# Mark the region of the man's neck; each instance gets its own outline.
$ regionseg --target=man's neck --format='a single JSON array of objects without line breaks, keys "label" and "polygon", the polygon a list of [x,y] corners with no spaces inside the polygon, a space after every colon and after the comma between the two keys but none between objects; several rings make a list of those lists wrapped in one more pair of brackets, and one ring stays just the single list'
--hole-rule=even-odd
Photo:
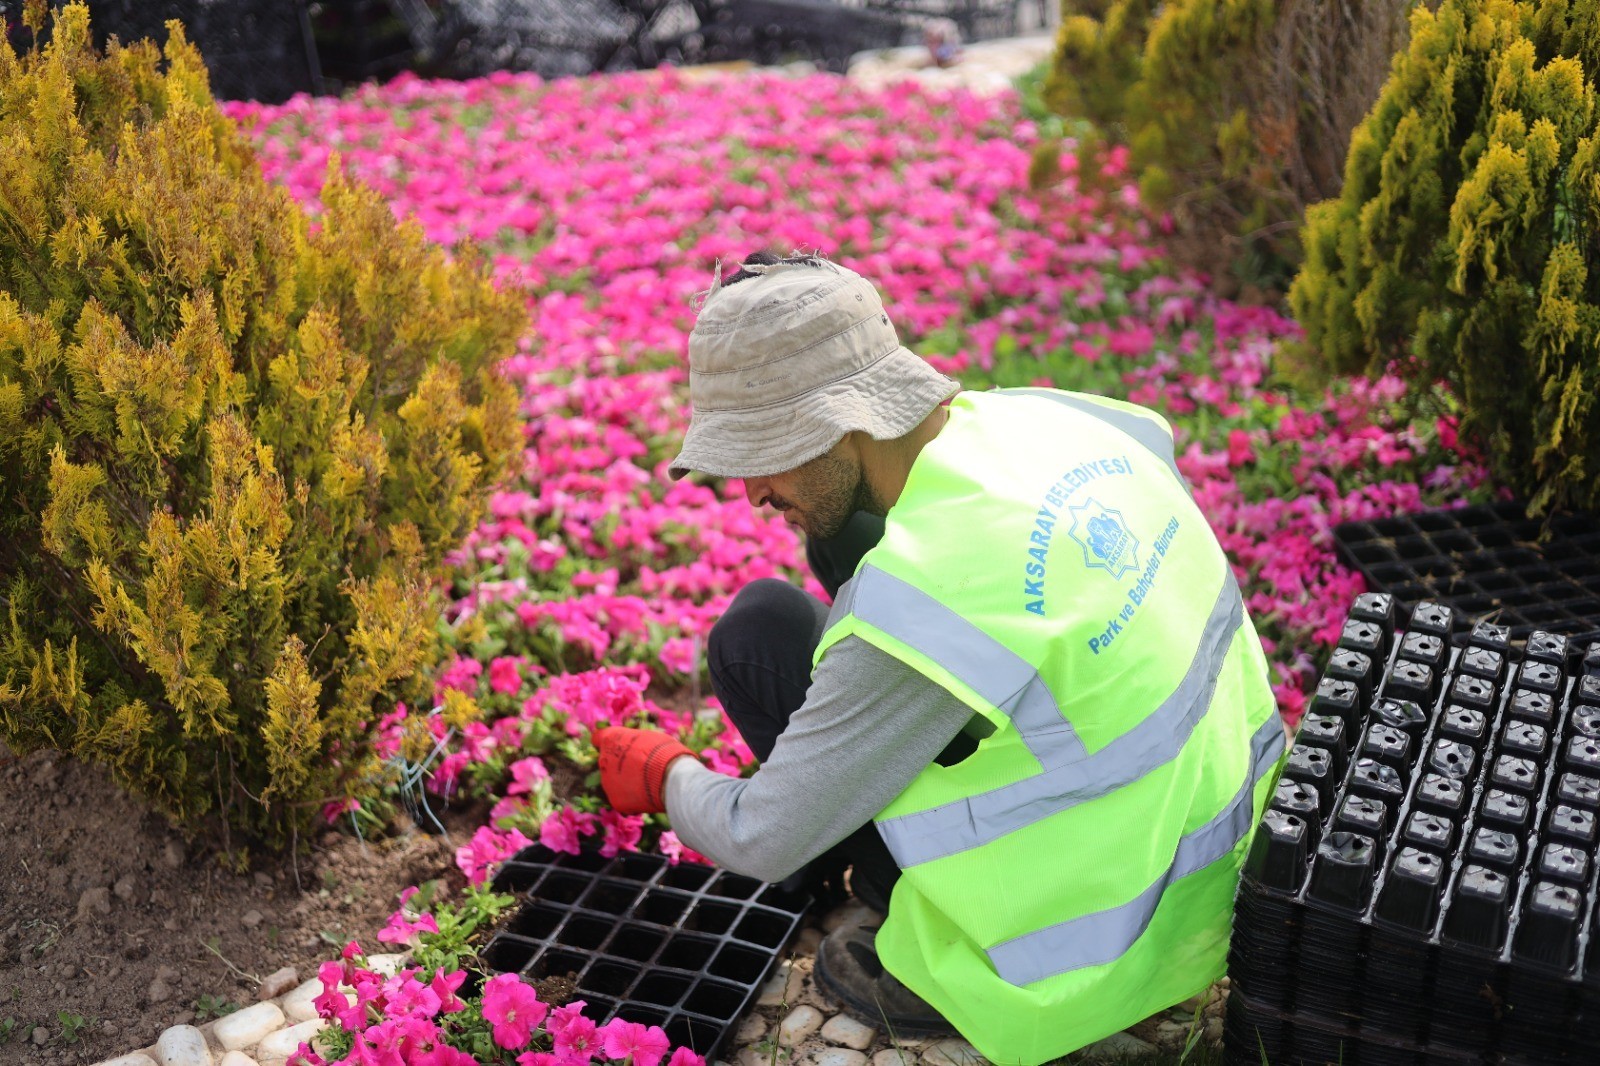
[{"label": "man's neck", "polygon": [[881,502],[885,509],[892,508],[902,494],[911,469],[924,446],[938,435],[948,419],[948,407],[938,406],[917,426],[904,436],[888,441],[875,441],[868,438],[864,441],[862,453],[864,475],[875,498]]}]

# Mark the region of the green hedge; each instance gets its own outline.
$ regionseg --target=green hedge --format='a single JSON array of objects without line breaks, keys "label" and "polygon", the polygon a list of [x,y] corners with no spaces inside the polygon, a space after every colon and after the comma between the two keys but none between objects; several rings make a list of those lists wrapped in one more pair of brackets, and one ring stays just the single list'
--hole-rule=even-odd
[{"label": "green hedge", "polygon": [[1086,116],[1130,147],[1147,201],[1170,210],[1183,232],[1192,237],[1190,258],[1214,274],[1230,270],[1243,280],[1272,285],[1286,285],[1300,259],[1298,234],[1306,205],[1337,194],[1349,133],[1375,98],[1394,53],[1405,41],[1405,15],[1416,0],[1353,0],[1337,5],[1310,0],[1066,0],[1046,99],[1057,112]]},{"label": "green hedge", "polygon": [[373,786],[364,726],[400,698],[425,698],[438,643],[433,586],[440,557],[477,523],[485,493],[519,445],[514,393],[493,371],[525,323],[518,298],[498,292],[477,265],[453,265],[411,225],[397,227],[386,203],[331,171],[316,223],[262,177],[250,151],[213,103],[201,59],[174,22],[164,56],[147,42],[95,52],[84,4],[59,11],[48,46],[22,56],[0,49],[0,512],[0,738],[19,752],[51,747],[107,764],[120,781],[191,827],[211,813],[254,836],[280,840],[325,802]]},{"label": "green hedge", "polygon": [[1593,74],[1600,64],[1600,4],[1593,0],[1445,0],[1435,12],[1417,11],[1411,40],[1373,110],[1352,139],[1342,196],[1312,209],[1305,230],[1306,262],[1289,295],[1308,337],[1301,362],[1318,373],[1379,370],[1395,362],[1416,380],[1450,382],[1464,404],[1463,431],[1484,446],[1500,478],[1539,509],[1555,506],[1600,507],[1600,273],[1600,143]]}]

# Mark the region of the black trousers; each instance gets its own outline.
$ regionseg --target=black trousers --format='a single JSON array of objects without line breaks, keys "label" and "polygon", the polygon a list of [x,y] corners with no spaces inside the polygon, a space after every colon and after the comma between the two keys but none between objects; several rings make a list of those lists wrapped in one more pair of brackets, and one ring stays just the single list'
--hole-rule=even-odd
[{"label": "black trousers", "polygon": [[[765,762],[793,713],[803,704],[810,681],[812,659],[823,632],[828,610],[821,600],[778,579],[760,579],[742,588],[708,636],[707,655],[713,690],[754,755]],[[891,889],[900,871],[870,820],[796,875],[797,886],[811,890],[824,905],[843,899],[843,872],[850,868],[850,889],[863,903],[885,914]],[[825,541],[807,540],[807,562],[831,597],[853,573],[861,557],[882,538],[884,519],[858,511],[838,536]]]}]

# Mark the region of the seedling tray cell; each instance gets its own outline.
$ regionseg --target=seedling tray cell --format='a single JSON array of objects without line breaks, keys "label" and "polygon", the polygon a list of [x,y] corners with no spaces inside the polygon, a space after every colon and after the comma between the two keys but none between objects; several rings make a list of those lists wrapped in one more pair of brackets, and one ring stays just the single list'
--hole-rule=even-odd
[{"label": "seedling tray cell", "polygon": [[[1458,614],[1435,602],[1417,605],[1409,620],[1421,630],[1383,626],[1383,594],[1367,594],[1352,608],[1345,631],[1354,643],[1373,644],[1372,625],[1385,634],[1368,674],[1353,676],[1348,645],[1319,684],[1319,696],[1256,834],[1237,897],[1229,970],[1233,982],[1224,1029],[1225,1061],[1234,1066],[1341,1063],[1445,1063],[1505,1066],[1600,1062],[1600,707],[1584,702],[1587,679],[1600,680],[1600,640],[1586,642],[1536,631],[1517,637],[1499,622],[1463,627]],[[1451,632],[1463,643],[1435,642]],[[1349,692],[1365,681],[1372,692]]]},{"label": "seedling tray cell", "polygon": [[[1551,520],[1549,538],[1541,542],[1542,520],[1528,518],[1519,504],[1505,503],[1398,516],[1367,522],[1344,522],[1333,530],[1341,561],[1360,571],[1375,594],[1389,594],[1396,602],[1398,623],[1425,600],[1456,609],[1447,629],[1463,640],[1475,620],[1505,628],[1505,640],[1522,640],[1536,628],[1582,643],[1600,638],[1600,516],[1574,513]],[[1438,628],[1412,620],[1399,628],[1438,634]],[[1380,612],[1368,606],[1351,617],[1364,623]]]},{"label": "seedling tray cell", "polygon": [[722,1048],[734,1023],[747,1009],[810,905],[810,897],[750,878],[697,865],[670,866],[664,857],[636,854],[606,857],[591,849],[571,856],[535,844],[508,861],[494,880],[494,889],[519,895],[523,905],[485,946],[480,956],[490,972],[520,974],[532,979],[567,977],[576,983],[575,998],[587,1001],[586,1014],[601,1022],[614,1017],[663,1027],[671,1041],[711,1059]]}]

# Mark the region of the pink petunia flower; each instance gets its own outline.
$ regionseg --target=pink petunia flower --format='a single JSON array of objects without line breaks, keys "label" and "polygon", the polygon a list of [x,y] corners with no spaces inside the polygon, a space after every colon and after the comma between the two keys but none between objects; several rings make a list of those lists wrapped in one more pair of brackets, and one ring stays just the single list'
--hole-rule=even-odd
[{"label": "pink petunia flower", "polygon": [[441,694],[448,690],[454,689],[470,695],[476,690],[478,680],[482,672],[482,664],[474,659],[458,657],[444,667],[439,675],[435,689]]},{"label": "pink petunia flower", "polygon": [[670,1049],[670,1041],[661,1028],[614,1018],[600,1030],[603,1049],[608,1057],[614,1059],[631,1059],[633,1066],[657,1066]]},{"label": "pink petunia flower", "polygon": [[639,815],[622,815],[610,808],[601,812],[600,819],[604,832],[604,838],[599,853],[605,857],[613,857],[623,851],[637,851],[641,837],[644,818]]},{"label": "pink petunia flower", "polygon": [[566,1063],[588,1063],[601,1048],[602,1041],[595,1022],[587,1017],[577,1016],[568,1019],[559,1029],[551,1028],[554,1052]]},{"label": "pink petunia flower", "polygon": [[1254,461],[1256,457],[1252,437],[1248,431],[1241,429],[1233,429],[1228,432],[1227,444],[1228,464],[1233,467],[1239,467]]},{"label": "pink petunia flower", "polygon": [[309,1042],[302,1042],[295,1051],[286,1058],[286,1066],[327,1066],[326,1061],[314,1050]]},{"label": "pink petunia flower", "polygon": [[489,872],[493,867],[532,843],[517,829],[502,830],[489,826],[480,826],[469,843],[458,847],[456,851],[456,864],[473,884],[480,884],[488,880]]},{"label": "pink petunia flower", "polygon": [[489,669],[489,682],[491,691],[498,694],[507,695],[515,693],[522,687],[521,657],[503,656],[492,659]]},{"label": "pink petunia flower", "polygon": [[540,842],[551,850],[571,854],[580,854],[580,839],[594,834],[597,830],[595,816],[578,811],[570,807],[566,807],[549,815],[540,828]]},{"label": "pink petunia flower", "polygon": [[430,981],[430,987],[440,1000],[439,1014],[452,1013],[465,1009],[465,1003],[455,995],[468,976],[464,970],[457,970],[448,974],[441,971]]},{"label": "pink petunia flower", "polygon": [[530,1051],[519,1055],[516,1060],[518,1066],[566,1066],[566,1061],[560,1056],[552,1052],[534,1052]]},{"label": "pink petunia flower", "polygon": [[697,852],[683,844],[674,831],[669,830],[662,833],[658,841],[658,848],[661,854],[667,857],[670,865],[676,865],[680,862],[684,861],[709,865],[708,860]]},{"label": "pink petunia flower", "polygon": [[493,1040],[499,1047],[511,1050],[521,1049],[529,1043],[533,1029],[543,1021],[548,1013],[549,1007],[539,1000],[536,991],[514,974],[499,974],[484,984],[481,1009],[484,1019],[491,1023]]},{"label": "pink petunia flower", "polygon": [[415,1052],[408,1066],[479,1066],[478,1060],[468,1053],[441,1042],[426,1051]]},{"label": "pink petunia flower", "polygon": [[390,916],[387,924],[377,935],[380,941],[393,944],[411,943],[421,932],[438,933],[439,929],[435,917],[431,914],[424,914],[415,919],[408,919],[403,908],[393,912]]},{"label": "pink petunia flower", "polygon": [[574,1022],[585,1018],[583,1011],[587,1005],[586,1000],[570,1000],[566,1004],[553,1008],[548,1018],[547,1029],[554,1036],[561,1036]]},{"label": "pink petunia flower", "polygon": [[543,761],[535,755],[515,761],[510,767],[512,782],[506,789],[507,795],[517,795],[531,792],[542,782],[550,780],[550,775]]},{"label": "pink petunia flower", "polygon": [[[360,1009],[353,1006],[351,996],[341,989],[346,977],[345,970],[341,963],[329,961],[321,964],[318,972],[324,990],[311,1002],[321,1018],[338,1021],[348,1029],[359,1029],[364,1025],[365,1020]],[[352,1018],[354,1024],[347,1022],[347,1018]]]},{"label": "pink petunia flower", "polygon": [[333,825],[344,813],[357,811],[361,809],[360,801],[350,798],[340,800],[330,801],[323,806],[321,813],[326,824]]},{"label": "pink petunia flower", "polygon": [[418,982],[414,970],[392,977],[384,986],[384,1003],[386,1012],[392,1017],[410,1017],[431,1019],[439,1013],[441,1002],[440,997],[430,986]]}]

